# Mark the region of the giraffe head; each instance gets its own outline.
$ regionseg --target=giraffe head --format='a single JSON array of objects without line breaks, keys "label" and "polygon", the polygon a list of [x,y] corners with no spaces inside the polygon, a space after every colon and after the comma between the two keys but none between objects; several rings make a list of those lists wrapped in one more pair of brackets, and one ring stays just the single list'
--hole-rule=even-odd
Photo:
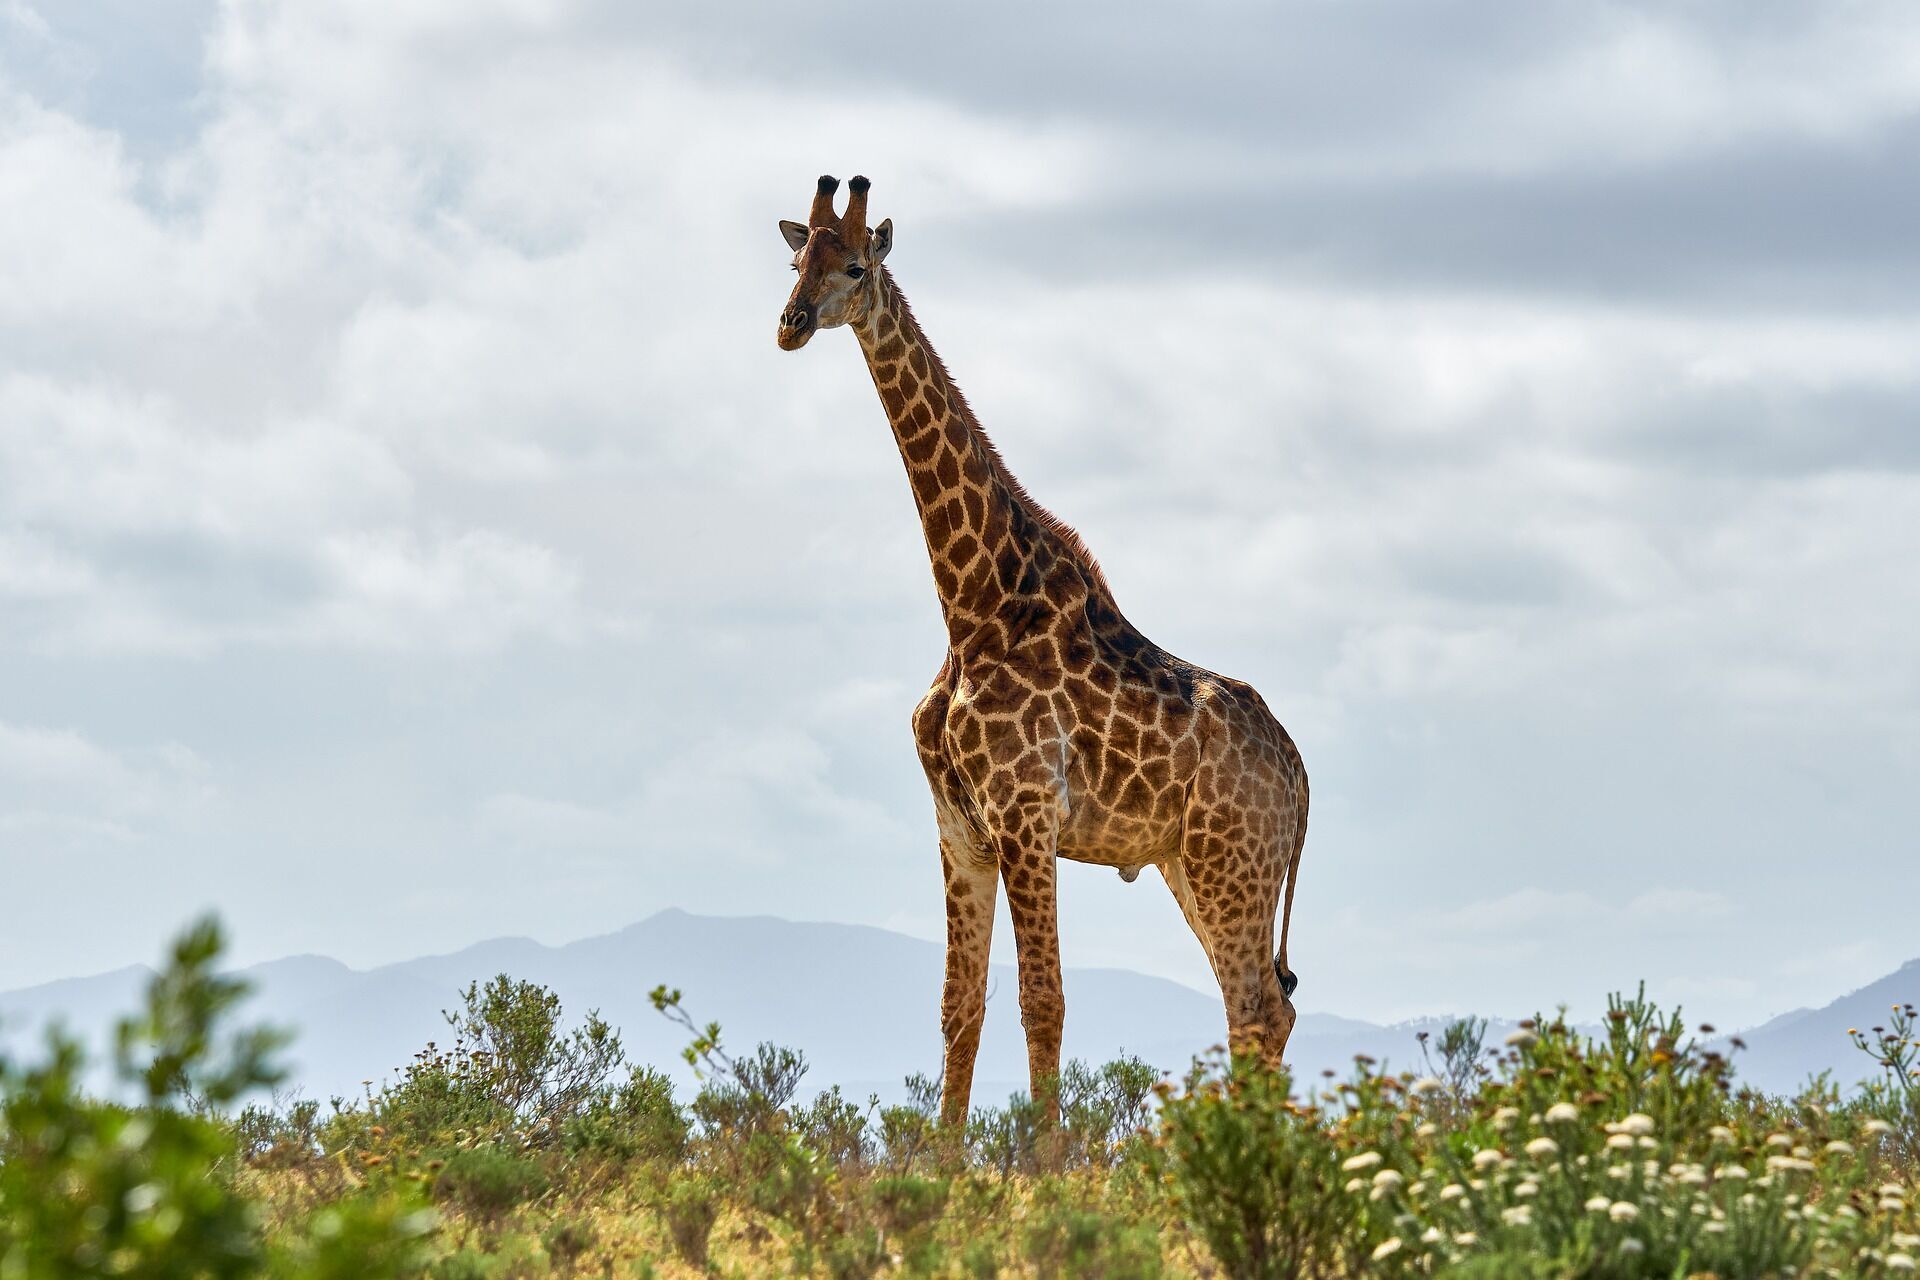
[{"label": "giraffe head", "polygon": [[784,238],[795,253],[793,266],[800,276],[778,322],[777,343],[784,350],[796,350],[805,345],[815,331],[863,321],[877,302],[879,270],[891,247],[892,229],[890,218],[871,230],[866,226],[867,179],[858,175],[848,182],[850,196],[845,214],[836,216],[832,205],[839,181],[831,176],[820,177],[807,224],[784,220],[779,223]]}]

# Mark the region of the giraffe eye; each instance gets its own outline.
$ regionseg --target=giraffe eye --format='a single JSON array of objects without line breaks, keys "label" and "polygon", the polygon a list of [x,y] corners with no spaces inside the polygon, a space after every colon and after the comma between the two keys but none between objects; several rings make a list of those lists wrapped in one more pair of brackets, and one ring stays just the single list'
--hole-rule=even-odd
[{"label": "giraffe eye", "polygon": [[845,274],[850,278],[857,280],[861,278],[865,275],[865,269],[857,265],[847,267]]}]

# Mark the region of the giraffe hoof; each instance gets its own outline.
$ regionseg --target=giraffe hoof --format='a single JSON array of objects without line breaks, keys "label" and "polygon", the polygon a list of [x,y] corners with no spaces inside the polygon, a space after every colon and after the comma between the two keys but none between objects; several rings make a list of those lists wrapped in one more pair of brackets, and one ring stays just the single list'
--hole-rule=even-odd
[{"label": "giraffe hoof", "polygon": [[1136,881],[1142,869],[1142,865],[1124,866],[1118,868],[1119,875],[1123,882],[1130,883]]}]

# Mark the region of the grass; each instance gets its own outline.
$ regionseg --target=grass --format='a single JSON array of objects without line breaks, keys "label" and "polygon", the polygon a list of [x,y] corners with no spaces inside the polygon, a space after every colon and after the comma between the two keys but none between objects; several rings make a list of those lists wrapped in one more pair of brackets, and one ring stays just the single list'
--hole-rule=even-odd
[{"label": "grass", "polygon": [[0,1276],[1032,1276],[1370,1276],[1707,1277],[1912,1275],[1920,1244],[1920,1028],[1909,1005],[1854,1037],[1871,1080],[1846,1095],[1820,1079],[1790,1098],[1740,1088],[1734,1062],[1704,1046],[1711,1033],[1635,997],[1613,999],[1601,1033],[1589,1036],[1548,1015],[1489,1047],[1484,1023],[1462,1021],[1425,1044],[1422,1072],[1390,1076],[1360,1058],[1347,1078],[1304,1083],[1211,1055],[1173,1081],[1132,1060],[1062,1072],[1058,1129],[1029,1098],[976,1111],[963,1128],[942,1129],[932,1082],[911,1079],[905,1105],[802,1092],[804,1056],[773,1044],[736,1054],[663,988],[654,1003],[685,1028],[702,1087],[683,1099],[657,1069],[627,1061],[617,1032],[591,1013],[571,1030],[556,993],[502,976],[463,991],[443,1045],[427,1044],[395,1081],[357,1101],[240,1106],[276,1081],[274,1036],[226,1029],[240,988],[217,974],[218,930],[203,924],[183,938],[140,1011],[121,1025],[116,1064],[129,1101],[105,1102],[80,1092],[81,1051],[56,1037],[35,1063],[0,1062]]}]

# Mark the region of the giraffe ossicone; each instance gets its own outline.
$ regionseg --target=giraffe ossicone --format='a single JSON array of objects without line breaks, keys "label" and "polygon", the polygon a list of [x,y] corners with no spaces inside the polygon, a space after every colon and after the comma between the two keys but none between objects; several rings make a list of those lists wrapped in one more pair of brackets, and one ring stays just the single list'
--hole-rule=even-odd
[{"label": "giraffe ossicone", "polygon": [[1251,686],[1183,661],[1153,644],[1122,616],[1100,567],[1076,532],[1036,503],[1009,471],[929,343],[885,264],[894,242],[891,221],[867,226],[868,179],[852,178],[845,212],[834,213],[837,180],[822,176],[806,223],[780,222],[799,277],[778,322],[777,345],[795,351],[823,329],[852,328],[895,437],[920,519],[948,638],[946,659],[911,717],[914,738],[933,796],[946,901],[947,949],[941,1016],[944,1043],[942,1119],[965,1119],[984,1012],[989,948],[997,894],[1004,887],[1016,940],[1020,1002],[1034,1098],[1054,1098],[1064,1012],[1057,920],[1057,858],[1115,867],[1129,883],[1149,864],[1159,870],[1204,949],[1222,990],[1231,1047],[1278,1066],[1295,1020],[1286,940],[1309,810],[1308,778],[1294,743]]}]

